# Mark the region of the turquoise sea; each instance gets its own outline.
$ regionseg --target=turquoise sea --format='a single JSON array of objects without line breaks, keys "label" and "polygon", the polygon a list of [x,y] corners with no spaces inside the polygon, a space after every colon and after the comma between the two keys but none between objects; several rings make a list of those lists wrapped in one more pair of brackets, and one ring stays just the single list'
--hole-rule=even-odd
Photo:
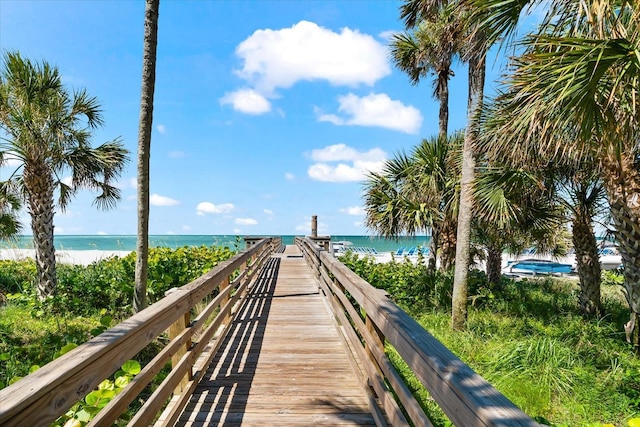
[{"label": "turquoise sea", "polygon": [[[134,251],[136,247],[136,235],[57,235],[54,239],[56,250],[94,250],[117,251]],[[228,235],[153,235],[149,237],[150,247],[163,247],[176,248],[184,246],[226,246],[233,249],[245,249],[244,241],[242,236]],[[389,240],[378,237],[366,236],[337,236],[332,236],[332,241],[348,241],[357,247],[373,247],[379,252],[396,251],[399,247],[427,246],[430,238],[426,236],[406,237],[400,237],[395,240]],[[0,248],[10,248],[29,249],[33,248],[32,236],[20,236],[14,241],[0,241]],[[292,244],[295,236],[291,235],[281,236],[284,244]]]}]

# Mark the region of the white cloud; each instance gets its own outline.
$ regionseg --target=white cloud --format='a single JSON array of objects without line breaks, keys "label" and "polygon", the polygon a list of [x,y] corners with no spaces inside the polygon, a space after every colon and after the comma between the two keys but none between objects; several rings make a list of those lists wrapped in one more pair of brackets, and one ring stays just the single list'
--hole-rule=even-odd
[{"label": "white cloud", "polygon": [[[378,147],[365,152],[360,152],[355,149],[344,144],[336,144],[320,149],[311,150],[311,159],[317,162],[308,168],[308,176],[315,180],[327,182],[347,182],[360,181],[364,180],[367,172],[375,172],[380,171],[386,159],[386,153]],[[329,164],[329,162],[341,162],[336,164]]]},{"label": "white cloud", "polygon": [[320,162],[341,161],[341,160],[354,161],[373,161],[375,162],[385,160],[386,154],[382,149],[374,148],[366,152],[359,152],[355,149],[342,143],[339,143],[325,147],[321,149],[313,149],[311,152],[311,156],[312,160]]},{"label": "white cloud", "polygon": [[274,212],[272,210],[268,209],[264,209],[263,212],[267,215],[273,215]]},{"label": "white cloud", "polygon": [[360,181],[364,179],[363,172],[351,166],[344,164],[339,164],[335,166],[322,163],[318,164],[315,164],[309,167],[308,173],[311,178],[315,180],[327,182],[345,182]]},{"label": "white cloud", "polygon": [[193,227],[186,225],[184,225],[181,227],[183,231],[190,231],[192,228]]},{"label": "white cloud", "polygon": [[271,104],[264,96],[252,89],[245,88],[232,92],[226,93],[220,100],[220,104],[223,105],[230,104],[236,110],[244,113],[258,115],[271,111]]},{"label": "white cloud", "polygon": [[291,27],[278,30],[266,29],[256,31],[236,48],[236,53],[243,61],[243,66],[237,72],[240,77],[252,83],[258,92],[269,95],[277,88],[287,88],[299,81],[325,80],[334,85],[347,85],[354,86],[360,84],[373,85],[376,81],[392,73],[387,58],[387,47],[370,36],[348,28],[335,32],[308,21],[301,21]]},{"label": "white cloud", "polygon": [[150,197],[150,204],[153,206],[174,206],[179,204],[180,202],[174,199],[172,199],[168,197],[159,195],[154,193]]},{"label": "white cloud", "polygon": [[352,93],[338,98],[339,106],[338,111],[341,115],[331,114],[325,114],[316,108],[317,120],[326,121],[338,125],[376,126],[412,134],[417,134],[422,124],[423,118],[419,110],[412,106],[406,106],[399,101],[393,100],[386,94],[376,94],[372,93],[361,98]]},{"label": "white cloud", "polygon": [[69,186],[71,186],[73,181],[72,176],[69,176],[62,179],[61,182]]},{"label": "white cloud", "polygon": [[234,222],[239,225],[257,225],[258,223],[255,219],[251,218],[236,218]]},{"label": "white cloud", "polygon": [[157,131],[161,134],[165,134],[166,133],[166,129],[165,125],[160,124],[156,126]]},{"label": "white cloud", "polygon": [[234,234],[241,234],[242,232],[243,231],[239,228],[234,228],[233,231]]},{"label": "white cloud", "polygon": [[170,230],[166,232],[165,231],[165,235],[173,235],[177,234],[173,231]]},{"label": "white cloud", "polygon": [[99,231],[95,234],[103,236],[105,236],[109,234],[103,231]]},{"label": "white cloud", "polygon": [[226,213],[230,212],[234,209],[234,205],[230,203],[225,203],[217,205],[209,202],[201,202],[196,206],[197,215],[214,214]]},{"label": "white cloud", "polygon": [[171,158],[181,158],[185,156],[185,154],[184,152],[179,150],[175,150],[168,153],[168,156]]},{"label": "white cloud", "polygon": [[288,172],[286,173],[285,174],[285,179],[289,180],[290,181],[294,180],[295,179],[295,175],[292,173]]},{"label": "white cloud", "polygon": [[364,209],[362,207],[358,206],[352,206],[354,207],[349,207],[341,209],[340,208],[340,212],[346,213],[349,215],[355,215],[353,216],[363,215],[366,213]]}]

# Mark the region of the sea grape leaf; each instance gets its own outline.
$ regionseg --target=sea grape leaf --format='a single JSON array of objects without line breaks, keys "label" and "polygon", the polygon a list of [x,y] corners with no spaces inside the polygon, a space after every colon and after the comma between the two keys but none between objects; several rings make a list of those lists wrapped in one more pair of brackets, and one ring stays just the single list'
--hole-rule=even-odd
[{"label": "sea grape leaf", "polygon": [[111,324],[113,319],[112,316],[106,315],[104,316],[102,316],[100,320],[100,324],[106,327],[109,327]]},{"label": "sea grape leaf", "polygon": [[72,350],[78,346],[76,343],[70,342],[72,343],[68,343],[60,349],[59,353],[58,351],[59,356],[61,356]]},{"label": "sea grape leaf", "polygon": [[126,373],[133,376],[138,374],[141,370],[141,367],[139,362],[135,360],[129,360],[123,364],[121,369]]},{"label": "sea grape leaf", "polygon": [[126,387],[129,383],[130,382],[130,378],[127,376],[120,376],[116,378],[114,383],[117,388],[122,388]]}]

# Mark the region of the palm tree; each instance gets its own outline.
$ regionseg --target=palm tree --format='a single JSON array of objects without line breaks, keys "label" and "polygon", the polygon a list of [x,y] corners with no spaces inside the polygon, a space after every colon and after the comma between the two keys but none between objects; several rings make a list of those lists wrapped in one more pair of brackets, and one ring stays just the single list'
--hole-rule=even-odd
[{"label": "palm tree", "polygon": [[[477,139],[478,131],[477,114],[482,107],[486,69],[485,60],[487,50],[483,31],[471,31],[469,36],[465,41],[467,53],[464,58],[468,64],[468,82],[469,88],[467,110],[468,121],[464,140],[457,226],[455,267],[454,277],[452,308],[452,329],[461,330],[465,328],[467,317],[467,301],[468,293],[467,280],[470,262],[470,241],[473,210],[473,183],[476,163],[474,148]],[[404,21],[406,27],[413,27],[418,23],[435,17],[440,8],[452,2],[441,0],[407,0],[401,8],[401,17]],[[461,2],[455,2],[456,7],[462,16],[466,16],[468,11]],[[467,26],[465,32],[469,31],[472,27]]]},{"label": "palm tree", "polygon": [[408,155],[401,153],[386,162],[382,172],[370,174],[364,186],[364,194],[366,215],[365,224],[383,236],[392,238],[401,234],[415,235],[419,231],[431,230],[431,246],[430,261],[435,267],[435,257],[439,256],[441,268],[448,269],[452,262],[455,251],[455,243],[443,238],[448,237],[455,228],[456,207],[456,186],[459,175],[455,158],[461,144],[462,135],[458,133],[448,140],[443,138],[433,138],[425,140]]},{"label": "palm tree", "polygon": [[159,7],[159,0],[147,0],[145,11],[142,79],[141,102],[138,143],[138,160],[137,164],[138,176],[138,211],[137,254],[135,272],[135,284],[133,306],[134,312],[138,312],[146,307],[146,287],[148,275],[148,251],[149,197],[149,169],[151,134],[153,114],[153,103],[155,84],[156,55]]},{"label": "palm tree", "polygon": [[[101,110],[97,99],[88,95],[85,90],[76,91],[72,94],[63,86],[58,70],[47,63],[36,64],[14,52],[7,52],[3,58],[3,68],[0,80],[0,124],[5,134],[0,145],[2,160],[10,158],[21,162],[5,185],[19,189],[21,195],[25,198],[31,218],[31,228],[33,233],[38,275],[38,296],[42,300],[56,291],[56,264],[54,244],[54,193],[59,190],[58,204],[63,211],[75,193],[82,188],[101,191],[94,201],[99,208],[109,208],[114,206],[120,195],[119,190],[110,183],[119,176],[127,160],[128,152],[117,139],[94,148],[89,145],[91,130],[102,124]],[[71,185],[63,183],[62,175],[71,172]]]},{"label": "palm tree", "polygon": [[474,186],[475,206],[474,213],[473,240],[485,247],[487,255],[486,266],[488,284],[495,285],[500,282],[503,252],[519,253],[525,248],[534,245],[541,252],[555,252],[558,248],[556,236],[557,232],[564,221],[563,210],[555,199],[555,193],[544,184],[545,176],[522,169],[496,165],[482,167],[478,172]]},{"label": "palm tree", "polygon": [[454,55],[462,50],[462,39],[463,27],[454,5],[438,7],[437,15],[421,22],[413,29],[413,33],[408,31],[392,35],[390,54],[396,66],[408,75],[412,84],[417,85],[422,78],[431,73],[437,75],[434,84],[434,97],[439,100],[439,137],[446,137],[448,133],[448,118],[449,114],[448,105],[449,93],[448,82],[453,73],[451,67]]},{"label": "palm tree", "polygon": [[[514,68],[507,80],[507,90],[496,99],[492,112],[483,119],[495,138],[493,145],[497,151],[554,153],[554,159],[570,158],[577,162],[593,158],[600,168],[599,175],[606,191],[619,247],[625,268],[624,285],[632,316],[626,327],[628,338],[640,353],[640,247],[637,243],[640,239],[640,148],[638,141],[640,70],[640,11],[636,3],[625,1],[601,1],[592,3],[565,0],[551,2],[545,23],[538,33],[524,40],[525,53],[514,61]],[[499,5],[496,0],[477,2],[488,28],[508,27],[515,24],[522,2],[508,1]],[[570,142],[558,137],[568,131],[577,136]]]},{"label": "palm tree", "polygon": [[[534,177],[529,185],[533,188],[539,188],[558,205],[562,207],[563,214],[572,226],[572,237],[578,269],[579,282],[581,289],[579,301],[583,314],[587,317],[595,316],[600,317],[604,314],[600,298],[601,272],[598,249],[593,224],[595,218],[603,214],[605,207],[605,195],[601,180],[597,176],[597,168],[593,161],[585,161],[575,164],[567,157],[553,161],[554,154],[550,151],[541,156],[538,152],[523,157],[522,153],[505,150],[495,150],[493,143],[493,129],[485,128],[477,150],[489,157],[491,163],[507,164],[509,168],[522,170]],[[556,135],[566,141],[571,141],[574,135]],[[536,242],[536,246],[540,247],[540,242]],[[552,210],[549,215],[556,215]]]}]

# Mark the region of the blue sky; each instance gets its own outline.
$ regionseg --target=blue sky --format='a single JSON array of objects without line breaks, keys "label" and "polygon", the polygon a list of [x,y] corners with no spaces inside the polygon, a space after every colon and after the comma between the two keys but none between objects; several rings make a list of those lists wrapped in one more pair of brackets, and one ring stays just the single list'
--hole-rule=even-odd
[{"label": "blue sky", "polygon": [[[161,0],[159,25],[153,129],[151,147],[151,189],[150,234],[309,234],[311,215],[318,215],[320,234],[372,234],[363,225],[362,179],[365,170],[376,170],[384,160],[401,151],[409,151],[423,139],[437,134],[437,103],[432,97],[431,77],[415,87],[388,59],[389,34],[404,30],[399,17],[400,1],[387,0],[315,1],[197,1]],[[0,51],[15,50],[32,60],[45,60],[58,67],[68,88],[84,88],[101,101],[105,125],[94,133],[94,145],[119,137],[131,152],[131,161],[118,183],[123,195],[115,210],[103,212],[92,206],[93,193],[81,192],[64,213],[58,211],[55,218],[56,234],[133,234],[137,233],[135,181],[141,77],[144,1],[98,0],[51,1],[0,0]],[[466,119],[466,66],[458,63],[451,84],[449,129],[463,129]],[[488,87],[499,72],[489,58]],[[28,235],[30,221],[25,211],[23,218]],[[0,180],[8,177],[7,166],[0,171]]]}]

